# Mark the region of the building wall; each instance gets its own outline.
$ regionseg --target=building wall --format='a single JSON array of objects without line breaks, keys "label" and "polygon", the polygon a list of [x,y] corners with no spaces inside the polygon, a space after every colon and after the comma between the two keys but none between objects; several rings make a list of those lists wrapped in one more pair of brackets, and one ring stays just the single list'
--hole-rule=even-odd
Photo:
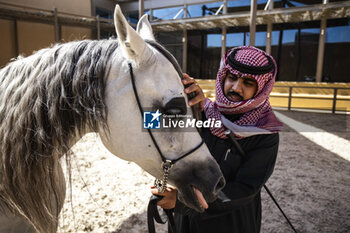
[{"label": "building wall", "polygon": [[[19,55],[27,56],[38,50],[49,46],[55,43],[54,25],[52,24],[34,22],[17,20],[17,28],[15,20],[5,19],[0,18],[0,48],[1,52],[0,57],[0,67],[2,67],[8,63],[10,59]],[[26,8],[39,11],[39,9],[52,11],[55,7],[59,13],[65,13],[83,16],[92,16],[91,0],[12,0],[11,2],[4,0],[0,0],[0,7],[2,6],[6,7],[6,3],[17,5],[22,7],[17,9],[25,10]],[[82,27],[75,27],[64,25],[60,25],[61,42],[66,42],[74,40],[89,39],[94,38],[91,29]],[[17,46],[16,43],[16,33],[17,35]]]},{"label": "building wall", "polygon": [[62,25],[64,26],[61,26],[61,41],[63,42],[67,42],[75,40],[76,40],[93,39],[92,30],[87,28],[83,28],[71,26]]},{"label": "building wall", "polygon": [[[316,77],[317,62],[320,31],[320,21],[309,22],[274,24],[274,30],[272,33],[272,39],[271,54],[275,59],[278,65],[278,71],[277,81],[287,81],[310,82],[315,81]],[[339,19],[331,19],[327,21],[326,35],[322,78],[322,82],[350,82],[348,72],[348,68],[350,60],[350,18],[341,18]],[[202,79],[215,79],[220,62],[221,54],[221,29],[217,28],[208,30],[188,30],[188,40],[187,71],[191,76]],[[248,45],[249,41],[249,27],[227,27],[226,49],[237,46]],[[259,26],[256,35],[256,47],[266,50],[266,28]],[[168,38],[159,38],[160,43],[167,45]],[[168,37],[176,32],[167,32]],[[175,56],[181,63],[182,57]],[[176,37],[181,38],[181,30]]]},{"label": "building wall", "polygon": [[12,1],[4,0],[0,0],[0,3],[8,3],[12,4],[26,7],[35,8],[52,11],[55,7],[60,12],[62,12],[79,15],[87,16],[91,16],[91,0],[10,0]]},{"label": "building wall", "polygon": [[18,44],[19,54],[25,56],[31,55],[33,51],[36,51],[42,48],[47,47],[54,43],[54,27],[53,25],[38,23],[27,22],[21,21],[17,21]]},{"label": "building wall", "polygon": [[10,61],[10,59],[16,56],[16,50],[14,40],[15,42],[15,36],[14,23],[13,21],[0,19],[0,52],[1,50],[0,57],[0,67],[1,67]]}]

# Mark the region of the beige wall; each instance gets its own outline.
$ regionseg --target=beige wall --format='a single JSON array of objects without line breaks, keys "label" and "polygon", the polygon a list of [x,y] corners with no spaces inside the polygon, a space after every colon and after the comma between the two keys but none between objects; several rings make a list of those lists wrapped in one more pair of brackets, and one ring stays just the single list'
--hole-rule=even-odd
[{"label": "beige wall", "polygon": [[82,15],[91,16],[91,0],[55,0],[54,6],[60,11],[75,14]]},{"label": "beige wall", "polygon": [[92,37],[91,29],[85,28],[76,27],[68,26],[63,26],[61,27],[62,37],[62,42],[66,42],[76,40],[91,39]]},{"label": "beige wall", "polygon": [[52,11],[55,7],[60,12],[87,16],[91,16],[91,0],[10,0],[12,1],[6,0],[0,0],[0,3],[8,3],[23,6],[34,8],[37,8]]},{"label": "beige wall", "polygon": [[14,21],[0,19],[0,52],[0,67],[3,67],[12,58],[16,56],[15,39]]},{"label": "beige wall", "polygon": [[53,25],[37,23],[18,21],[18,43],[19,53],[26,56],[31,55],[33,51],[35,51],[49,46],[55,42],[54,37],[54,27]]},{"label": "beige wall", "polygon": [[[54,25],[50,24],[33,22],[17,21],[17,25],[18,55],[30,56],[35,51],[49,46],[55,43]],[[56,7],[59,13],[61,12],[85,16],[91,16],[91,0],[10,0],[0,0],[0,7],[2,3],[8,3],[33,8],[37,8],[51,11]],[[0,19],[0,67],[2,67],[10,61],[10,59],[17,56],[16,52],[15,37],[15,24],[13,20]],[[60,25],[61,29],[61,36],[62,42],[66,42],[74,40],[78,40],[95,38],[90,28],[79,27],[75,27],[64,25]],[[23,10],[24,8],[19,8]]]}]

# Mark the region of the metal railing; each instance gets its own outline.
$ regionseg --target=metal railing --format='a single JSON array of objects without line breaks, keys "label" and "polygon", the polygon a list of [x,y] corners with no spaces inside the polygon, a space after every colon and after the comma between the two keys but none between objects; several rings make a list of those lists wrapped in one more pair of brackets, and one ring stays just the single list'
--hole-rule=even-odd
[{"label": "metal railing", "polygon": [[[346,109],[344,110],[337,110],[337,101],[349,101],[349,105],[348,108],[350,108],[350,88],[344,87],[331,87],[309,86],[291,86],[275,85],[274,88],[288,88],[288,96],[282,95],[278,95],[278,93],[276,92],[270,94],[272,98],[276,97],[281,98],[288,98],[288,103],[287,107],[289,111],[293,108],[292,103],[292,99],[304,99],[325,100],[332,100],[332,105],[331,109],[319,108],[312,108],[308,107],[306,108],[298,107],[294,107],[300,109],[300,108],[304,109],[321,110],[331,110],[333,114],[337,111],[350,111]],[[317,96],[312,94],[306,93],[304,93],[296,95],[296,93],[295,92],[293,96],[293,89],[298,89],[296,88],[301,89],[299,88],[306,89],[320,89],[333,90],[331,96],[329,96],[329,94],[321,96],[318,94]],[[349,90],[349,91],[348,95],[340,97],[338,95],[338,90]]]},{"label": "metal railing", "polygon": [[[301,84],[296,83],[284,84],[276,82],[270,96],[270,100],[272,107],[285,108],[289,110],[296,109],[329,111],[333,113],[340,112],[350,112],[350,84],[338,84],[314,83],[310,84],[300,83]],[[205,96],[213,100],[215,99],[215,80],[210,80],[198,79],[197,81],[204,91]],[[293,102],[293,100],[299,100],[297,101]],[[283,101],[281,104],[281,98]]]}]

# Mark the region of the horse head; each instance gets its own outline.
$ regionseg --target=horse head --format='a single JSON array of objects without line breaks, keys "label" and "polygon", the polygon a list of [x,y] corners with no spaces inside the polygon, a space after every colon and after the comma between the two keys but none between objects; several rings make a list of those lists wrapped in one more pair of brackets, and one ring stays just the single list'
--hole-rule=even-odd
[{"label": "horse head", "polygon": [[[123,159],[134,162],[155,177],[160,179],[163,175],[162,160],[154,142],[159,145],[159,149],[166,159],[175,160],[180,156],[193,149],[202,142],[200,134],[196,131],[189,132],[185,129],[152,130],[154,141],[153,142],[150,135],[142,126],[143,121],[132,86],[130,69],[132,68],[135,81],[135,87],[140,98],[140,103],[144,109],[166,113],[193,114],[191,109],[188,105],[187,97],[177,68],[178,64],[173,64],[166,55],[150,44],[156,44],[151,27],[146,15],[141,18],[135,31],[127,22],[118,5],[115,10],[114,19],[119,45],[116,53],[123,56],[114,56],[108,77],[106,81],[105,98],[107,109],[107,120],[108,132],[103,131],[99,132],[104,145],[114,154]],[[205,211],[200,203],[198,193],[194,188],[200,191],[208,203],[214,201],[219,192],[223,187],[225,183],[219,167],[206,146],[202,145],[187,156],[176,162],[171,169],[169,176],[169,183],[177,187],[179,194],[179,199],[188,206],[200,212]]]}]

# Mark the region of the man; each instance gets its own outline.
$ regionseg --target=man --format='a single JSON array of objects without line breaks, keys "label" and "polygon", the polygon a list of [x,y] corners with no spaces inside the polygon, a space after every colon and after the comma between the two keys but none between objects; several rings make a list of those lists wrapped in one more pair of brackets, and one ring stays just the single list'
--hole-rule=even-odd
[{"label": "man", "polygon": [[[184,84],[193,84],[185,89],[186,93],[196,92],[197,96],[189,102],[190,106],[200,102],[204,113],[204,117],[222,120],[223,126],[219,128],[204,129],[202,135],[210,151],[220,166],[226,180],[226,184],[219,197],[215,202],[211,203],[204,213],[198,213],[188,208],[176,199],[176,187],[169,187],[165,193],[161,194],[152,188],[152,193],[165,196],[157,204],[166,209],[174,209],[176,226],[179,233],[230,233],[234,232],[251,233],[260,232],[261,224],[261,203],[260,190],[271,175],[273,171],[277,155],[279,140],[278,134],[282,125],[275,116],[268,101],[274,82],[277,71],[276,63],[270,55],[261,50],[248,46],[242,46],[228,51],[222,59],[216,80],[216,98],[214,102],[204,98],[203,92],[193,79],[185,75]],[[224,134],[227,129],[231,131],[245,153],[244,157],[238,151],[231,140]]]}]

